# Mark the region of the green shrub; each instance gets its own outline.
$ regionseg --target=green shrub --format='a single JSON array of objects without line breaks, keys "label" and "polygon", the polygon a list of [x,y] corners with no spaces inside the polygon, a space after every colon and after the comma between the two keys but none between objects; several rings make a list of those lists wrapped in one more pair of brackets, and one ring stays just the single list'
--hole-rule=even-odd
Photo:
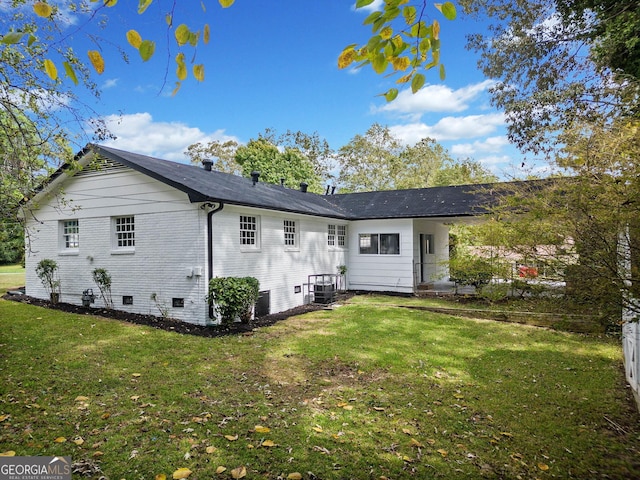
[{"label": "green shrub", "polygon": [[509,292],[510,286],[505,283],[494,283],[485,285],[480,288],[478,292],[478,297],[492,304],[501,302],[505,300],[509,297]]},{"label": "green shrub", "polygon": [[233,323],[238,317],[242,323],[247,323],[251,320],[252,308],[259,296],[259,283],[257,279],[253,277],[217,277],[210,280],[207,300],[213,305],[216,312],[220,317],[223,324]]},{"label": "green shrub", "polygon": [[484,285],[488,284],[494,275],[494,269],[492,263],[488,260],[480,257],[469,255],[459,255],[449,260],[450,279],[455,282],[462,285],[471,285],[477,288],[481,288]]},{"label": "green shrub", "polygon": [[58,264],[54,260],[48,259],[42,259],[37,265],[35,270],[36,274],[40,279],[43,285],[49,294],[50,300],[53,304],[58,302],[60,293],[60,281],[57,277]]},{"label": "green shrub", "polygon": [[97,268],[92,271],[94,281],[98,286],[105,305],[105,308],[109,309],[113,308],[113,304],[111,292],[111,277],[107,270],[103,268]]}]

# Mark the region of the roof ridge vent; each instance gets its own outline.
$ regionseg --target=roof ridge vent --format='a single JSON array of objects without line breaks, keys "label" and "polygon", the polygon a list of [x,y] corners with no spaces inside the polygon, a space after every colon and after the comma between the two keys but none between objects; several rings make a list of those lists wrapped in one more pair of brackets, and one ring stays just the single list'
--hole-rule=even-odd
[{"label": "roof ridge vent", "polygon": [[207,171],[212,171],[213,161],[210,159],[203,159],[202,162],[203,168]]},{"label": "roof ridge vent", "polygon": [[300,191],[304,193],[308,192],[307,191],[308,185],[306,182],[301,182],[300,185]]}]

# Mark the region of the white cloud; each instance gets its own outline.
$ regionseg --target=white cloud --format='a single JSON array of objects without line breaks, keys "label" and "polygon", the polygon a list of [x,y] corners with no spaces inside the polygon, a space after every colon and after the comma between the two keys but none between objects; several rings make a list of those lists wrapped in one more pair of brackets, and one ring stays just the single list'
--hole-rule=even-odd
[{"label": "white cloud", "polygon": [[354,3],[352,7],[353,10],[359,11],[370,12],[374,11],[381,10],[384,0],[374,0],[372,3],[366,6],[356,9],[356,4]]},{"label": "white cloud", "polygon": [[401,91],[395,100],[376,109],[376,112],[383,112],[413,116],[417,121],[424,112],[460,112],[469,108],[469,104],[479,96],[496,83],[492,80],[486,80],[479,83],[470,85],[454,90],[445,85],[427,85],[414,94],[408,89]]},{"label": "white cloud", "polygon": [[483,140],[479,140],[472,143],[456,144],[451,147],[451,154],[459,156],[472,156],[478,152],[497,153],[501,151],[503,147],[507,146],[509,144],[508,139],[504,136],[496,136],[492,137],[489,137]]},{"label": "white cloud", "polygon": [[186,157],[184,153],[189,145],[198,142],[206,142],[214,140],[226,141],[231,140],[239,141],[236,137],[225,134],[224,128],[211,133],[204,132],[198,128],[189,126],[180,122],[155,122],[149,113],[140,113],[124,115],[110,115],[104,118],[106,125],[111,133],[117,137],[115,140],[109,140],[102,142],[103,145],[170,160],[186,162]]},{"label": "white cloud", "polygon": [[113,78],[115,79],[108,79],[103,83],[102,88],[104,90],[116,87],[119,79],[117,78]]},{"label": "white cloud", "polygon": [[501,113],[494,113],[485,115],[473,115],[461,117],[444,117],[438,121],[434,126],[416,122],[410,124],[391,126],[390,131],[405,144],[414,144],[427,136],[438,141],[455,140],[480,137],[493,134],[496,130],[504,125],[504,115]]}]

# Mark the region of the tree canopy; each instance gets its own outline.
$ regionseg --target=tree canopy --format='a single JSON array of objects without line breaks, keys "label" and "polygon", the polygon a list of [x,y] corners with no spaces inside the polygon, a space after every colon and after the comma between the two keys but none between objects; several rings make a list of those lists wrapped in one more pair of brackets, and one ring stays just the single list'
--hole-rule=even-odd
[{"label": "tree canopy", "polygon": [[640,90],[638,81],[640,13],[634,0],[596,2],[591,0],[535,0],[524,2],[512,2],[508,0],[460,0],[466,13],[490,21],[486,31],[469,36],[469,47],[481,54],[479,65],[486,76],[499,81],[492,91],[493,105],[505,111],[510,139],[524,151],[548,154],[550,159],[560,145],[559,136],[563,131],[571,129],[582,123],[609,123],[619,117],[637,116]]},{"label": "tree canopy", "polygon": [[430,186],[479,183],[496,180],[495,176],[478,163],[470,159],[460,162],[455,161],[446,149],[430,138],[425,138],[413,146],[405,146],[394,136],[389,128],[376,123],[371,126],[364,135],[357,135],[351,139],[349,143],[338,150],[336,157],[340,170],[338,182],[342,190],[350,192],[432,187]]}]

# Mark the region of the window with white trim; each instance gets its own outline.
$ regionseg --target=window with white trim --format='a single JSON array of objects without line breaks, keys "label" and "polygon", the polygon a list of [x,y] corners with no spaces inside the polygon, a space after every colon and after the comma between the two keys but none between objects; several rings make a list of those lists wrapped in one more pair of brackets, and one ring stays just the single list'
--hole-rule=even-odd
[{"label": "window with white trim", "polygon": [[347,246],[346,239],[347,229],[346,225],[337,225],[337,243],[339,247],[345,247]]},{"label": "window with white trim", "polygon": [[79,249],[79,220],[66,220],[61,222],[61,250],[75,250]]},{"label": "window with white trim", "polygon": [[135,247],[135,223],[134,216],[125,216],[121,217],[113,217],[114,249],[119,250],[133,250]]},{"label": "window with white trim", "polygon": [[392,234],[359,234],[359,254],[376,255],[400,255],[400,237],[398,233]]},{"label": "window with white trim", "polygon": [[347,248],[347,225],[342,225],[328,224],[328,228],[327,245],[331,247]]},{"label": "window with white trim", "polygon": [[298,248],[298,240],[296,228],[296,222],[292,220],[284,220],[283,223],[284,239],[284,243],[285,247],[290,248]]},{"label": "window with white trim", "polygon": [[239,222],[240,244],[241,248],[259,248],[259,217],[253,216],[240,215]]}]

